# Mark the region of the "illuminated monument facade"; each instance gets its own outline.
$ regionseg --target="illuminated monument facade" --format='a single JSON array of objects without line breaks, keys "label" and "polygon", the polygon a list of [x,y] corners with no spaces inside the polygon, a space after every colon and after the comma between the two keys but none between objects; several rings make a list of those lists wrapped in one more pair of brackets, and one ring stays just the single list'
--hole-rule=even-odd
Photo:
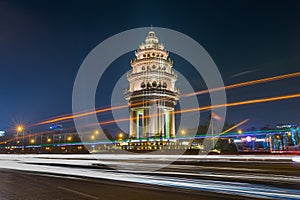
[{"label": "illuminated monument facade", "polygon": [[147,138],[156,137],[171,138],[175,137],[175,128],[174,107],[180,95],[179,90],[175,88],[175,83],[177,79],[177,74],[172,70],[173,62],[169,57],[169,54],[166,50],[163,44],[161,44],[156,36],[155,32],[151,30],[145,40],[145,42],[139,45],[139,49],[135,53],[135,58],[130,62],[132,70],[128,72],[127,77],[129,84],[129,88],[125,91],[124,95],[130,106],[130,131],[129,136],[132,138]]}]

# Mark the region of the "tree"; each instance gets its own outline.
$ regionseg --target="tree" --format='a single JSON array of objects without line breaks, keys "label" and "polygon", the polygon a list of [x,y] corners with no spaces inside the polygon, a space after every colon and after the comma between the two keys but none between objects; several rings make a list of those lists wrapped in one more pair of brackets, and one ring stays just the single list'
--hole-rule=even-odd
[{"label": "tree", "polygon": [[110,133],[108,129],[103,129],[103,132],[106,137],[110,140],[114,140]]},{"label": "tree", "polygon": [[266,125],[259,130],[271,130],[270,125],[268,124]]}]

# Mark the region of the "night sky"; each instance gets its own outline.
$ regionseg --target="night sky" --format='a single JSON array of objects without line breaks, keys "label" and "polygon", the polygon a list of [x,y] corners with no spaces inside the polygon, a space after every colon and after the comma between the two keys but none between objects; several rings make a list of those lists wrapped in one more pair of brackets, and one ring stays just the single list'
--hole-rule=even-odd
[{"label": "night sky", "polygon": [[[300,1],[218,1],[143,1],[105,1],[0,1],[0,78],[1,82],[0,91],[0,130],[13,128],[18,123],[31,124],[55,116],[72,112],[72,90],[77,71],[84,59],[94,47],[107,38],[122,31],[134,28],[152,26],[170,28],[188,35],[200,43],[212,57],[221,72],[225,85],[234,83],[300,71]],[[279,123],[300,123],[299,111],[300,105],[300,98],[282,101],[229,108],[227,120],[235,124],[246,118],[250,119],[245,128],[253,126],[260,128],[267,124],[273,126]],[[227,92],[228,102],[291,94],[300,92],[300,77],[231,90]],[[111,82],[103,93],[110,91],[116,81],[115,74],[121,76],[125,71],[130,69],[129,59],[133,57],[133,53],[123,56],[112,65],[106,74]],[[185,76],[199,89],[205,89],[202,84],[197,85],[198,81],[191,71],[186,71]],[[174,68],[180,71],[180,66],[185,62],[174,56]],[[96,106],[109,106],[109,101],[98,98]],[[123,70],[117,70],[121,64]]]}]

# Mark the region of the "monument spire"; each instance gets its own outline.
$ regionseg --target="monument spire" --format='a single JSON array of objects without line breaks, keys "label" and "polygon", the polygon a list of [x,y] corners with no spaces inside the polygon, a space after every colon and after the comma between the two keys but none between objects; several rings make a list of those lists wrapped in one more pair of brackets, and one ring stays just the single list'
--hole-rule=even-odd
[{"label": "monument spire", "polygon": [[174,108],[176,103],[180,96],[179,91],[175,88],[175,83],[177,79],[177,74],[172,69],[173,65],[173,61],[169,58],[169,54],[166,50],[163,44],[159,43],[159,40],[151,24],[151,28],[146,37],[144,43],[140,44],[138,49],[135,53],[135,58],[131,63],[132,70],[128,73],[127,78],[129,82],[129,88],[125,91],[124,95],[130,106],[130,137],[135,138],[140,138],[159,137],[170,138],[175,137],[175,127]]}]

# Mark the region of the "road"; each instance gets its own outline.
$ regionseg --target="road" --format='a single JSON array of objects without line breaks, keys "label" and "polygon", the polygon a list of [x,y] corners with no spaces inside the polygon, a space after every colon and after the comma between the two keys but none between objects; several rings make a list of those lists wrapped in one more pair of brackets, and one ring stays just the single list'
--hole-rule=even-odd
[{"label": "road", "polygon": [[[185,157],[174,163],[156,171],[147,170],[147,166],[152,165],[160,166],[167,158],[163,160],[157,158],[147,159],[115,159],[111,156],[100,162],[89,157],[81,156],[47,155],[4,155],[0,155],[0,199],[86,199],[188,199],[281,199],[300,199],[300,173],[300,165],[289,158],[282,157],[269,159],[262,158],[258,159],[240,159],[224,157],[212,158],[207,160],[203,159],[196,161],[190,157]],[[116,170],[113,166],[122,165],[122,170]],[[133,167],[138,165],[143,170],[135,171]]]},{"label": "road", "polygon": [[116,200],[124,199],[133,200],[154,200],[152,199],[180,200],[205,199],[212,200],[226,197],[226,199],[240,199],[242,197],[217,194],[206,192],[188,190],[165,187],[159,187],[150,185],[129,183],[96,179],[62,176],[29,172],[25,172],[12,170],[0,170],[0,175],[1,179],[0,184],[1,191],[0,192],[0,200],[36,200],[38,199],[51,200],[55,199],[60,200],[75,200],[83,199]]}]

